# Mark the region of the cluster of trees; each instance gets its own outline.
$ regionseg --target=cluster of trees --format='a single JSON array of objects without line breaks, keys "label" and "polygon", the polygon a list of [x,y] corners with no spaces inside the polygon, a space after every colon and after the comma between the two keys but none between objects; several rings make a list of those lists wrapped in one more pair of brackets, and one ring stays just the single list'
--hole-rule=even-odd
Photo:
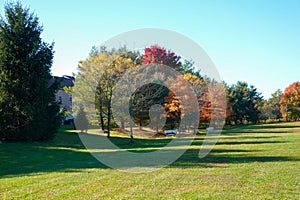
[{"label": "cluster of trees", "polygon": [[282,118],[280,108],[280,103],[282,96],[281,90],[275,91],[268,100],[264,100],[261,94],[257,90],[254,86],[250,86],[245,82],[240,82],[240,81],[235,84],[230,86],[226,86],[227,90],[227,113],[226,124],[230,125],[232,124],[236,124],[251,123],[255,124],[259,122],[265,122],[268,120],[279,120]]},{"label": "cluster of trees", "polygon": [[272,121],[279,121],[283,120],[288,121],[295,121],[299,119],[300,115],[300,82],[295,82],[288,86],[283,92],[279,89],[273,93],[269,99],[265,100],[257,90],[254,86],[248,87],[247,83],[243,82],[239,82],[235,85],[227,86],[227,94],[228,108],[227,113],[226,124],[235,124],[248,123],[248,122],[252,123]]},{"label": "cluster of trees", "polygon": [[[183,74],[186,80],[198,87],[199,96],[203,93],[200,88],[206,88],[205,82],[198,71],[193,70],[193,63],[185,60],[183,65],[179,57],[173,52],[167,50],[157,45],[153,45],[144,49],[144,53],[134,52],[129,51],[124,48],[109,51],[104,47],[99,49],[93,48],[87,60],[80,62],[76,79],[76,86],[72,92],[76,103],[86,109],[94,109],[85,104],[93,104],[93,101],[95,100],[97,118],[99,122],[91,120],[91,123],[100,123],[102,130],[106,129],[109,138],[110,134],[110,127],[116,125],[112,115],[121,119],[121,128],[124,128],[124,123],[129,123],[124,119],[129,117],[124,115],[125,112],[112,113],[112,105],[113,91],[119,79],[123,77],[126,71],[135,69],[137,74],[139,65],[149,65],[153,64],[153,69],[165,65]],[[139,73],[130,83],[124,84],[124,88],[120,90],[125,94],[119,96],[126,96],[125,92],[131,92],[130,105],[130,109],[129,114],[132,116],[133,122],[141,127],[150,124],[149,110],[152,106],[157,104],[164,107],[167,120],[165,126],[166,129],[177,129],[183,114],[180,108],[179,97],[175,95],[173,91],[161,84],[157,83],[150,83],[143,85],[132,92],[128,87],[133,87],[141,83],[149,74],[143,73]],[[87,100],[87,96],[93,96],[93,93],[97,96],[93,99]],[[120,105],[116,105],[120,110],[124,109],[120,99]],[[176,84],[183,86],[182,81],[176,80]],[[151,76],[158,76],[154,72]],[[90,119],[95,119],[95,116],[91,116]],[[101,74],[101,76],[95,76],[95,74]]]},{"label": "cluster of trees", "polygon": [[266,122],[268,120],[281,120],[283,116],[282,117],[282,113],[280,109],[281,101],[283,94],[281,90],[279,88],[278,90],[274,92],[268,100],[262,100],[258,107],[259,115],[259,119]]},{"label": "cluster of trees", "polygon": [[[209,89],[209,85],[220,84],[215,82],[207,77],[201,76],[200,71],[195,70],[194,65],[192,61],[183,60],[173,52],[157,45],[146,47],[143,52],[133,52],[129,51],[124,48],[108,51],[104,46],[98,50],[94,48],[87,59],[79,63],[79,71],[76,81],[76,91],[72,91],[76,98],[76,102],[86,102],[86,93],[88,85],[96,84],[97,88],[90,92],[96,93],[96,109],[99,121],[94,121],[94,123],[100,123],[103,131],[106,127],[109,138],[111,126],[116,126],[113,115],[121,120],[121,128],[124,128],[124,123],[130,123],[124,119],[127,117],[119,113],[112,113],[111,109],[112,105],[113,91],[118,81],[127,71],[135,68],[140,65],[146,65],[157,64],[156,67],[160,65],[166,65],[177,71],[183,75],[185,81],[192,85],[197,97],[200,112],[199,119],[199,126],[203,125],[206,126],[212,118],[212,104],[216,110],[222,99],[217,95],[211,96]],[[244,82],[240,81],[232,85],[222,84],[227,96],[226,100],[227,106],[226,110],[220,108],[219,116],[224,117],[226,125],[233,125],[249,123],[255,124],[259,122],[265,122],[268,120],[279,120],[285,117],[291,120],[298,119],[298,114],[299,94],[295,90],[299,92],[299,83],[295,84],[286,89],[284,94],[279,90],[275,91],[268,100],[264,100],[262,96],[255,87]],[[130,99],[130,109],[129,114],[133,117],[133,122],[141,127],[150,123],[149,111],[153,105],[158,104],[164,108],[166,119],[164,129],[171,129],[178,128],[182,118],[185,114],[182,110],[178,96],[170,89],[160,84],[150,83],[152,84],[146,84],[134,91]],[[140,77],[135,80],[131,80],[130,84],[135,85],[134,81],[141,81],[144,77]],[[295,99],[295,95],[298,99],[298,104],[291,103],[291,99]],[[177,87],[183,87],[181,82],[177,80]],[[125,84],[122,90],[126,91],[128,86]],[[93,76],[98,73],[102,75],[99,77]],[[119,108],[121,111],[122,107],[120,102]]]},{"label": "cluster of trees", "polygon": [[37,17],[27,9],[22,8],[20,3],[6,5],[5,10],[5,18],[0,18],[0,140],[23,140],[38,141],[52,139],[54,136],[61,122],[58,114],[59,110],[59,106],[55,99],[55,93],[58,88],[58,83],[53,83],[49,85],[49,81],[52,77],[50,72],[53,56],[53,44],[48,44],[42,41],[40,36],[43,29],[40,25]]}]

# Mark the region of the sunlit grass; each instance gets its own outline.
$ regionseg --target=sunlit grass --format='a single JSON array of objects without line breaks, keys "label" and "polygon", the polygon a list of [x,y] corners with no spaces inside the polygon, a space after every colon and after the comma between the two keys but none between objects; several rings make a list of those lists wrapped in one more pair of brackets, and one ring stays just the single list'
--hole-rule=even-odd
[{"label": "sunlit grass", "polygon": [[[222,134],[217,144],[209,155],[203,159],[198,159],[198,153],[205,134],[199,134],[184,155],[171,165],[155,172],[138,174],[130,174],[111,169],[97,161],[83,146],[76,132],[67,130],[63,126],[54,141],[41,143],[0,143],[0,199],[300,199],[300,123],[282,123],[239,127],[226,129]],[[173,138],[141,138],[137,137],[134,144],[130,144],[128,134],[113,132],[111,140],[120,147],[135,152],[156,150],[166,145]],[[96,129],[92,134],[98,134]]]}]

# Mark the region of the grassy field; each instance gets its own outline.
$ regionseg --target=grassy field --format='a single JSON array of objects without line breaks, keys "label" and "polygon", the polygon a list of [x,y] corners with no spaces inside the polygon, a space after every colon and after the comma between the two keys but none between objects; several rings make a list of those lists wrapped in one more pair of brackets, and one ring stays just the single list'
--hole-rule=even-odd
[{"label": "grassy field", "polygon": [[[154,172],[141,174],[130,174],[109,168],[100,163],[85,149],[77,135],[62,128],[54,141],[42,143],[0,143],[0,199],[300,199],[300,123],[282,123],[265,125],[247,126],[224,130],[219,141],[210,154],[206,158],[199,160],[198,153],[204,135],[198,135],[190,148],[181,158],[171,165]],[[138,139],[134,145],[128,145],[128,138],[113,138],[115,143],[129,150],[142,151],[144,147],[152,147],[156,148],[169,142],[171,138],[149,139]]]}]

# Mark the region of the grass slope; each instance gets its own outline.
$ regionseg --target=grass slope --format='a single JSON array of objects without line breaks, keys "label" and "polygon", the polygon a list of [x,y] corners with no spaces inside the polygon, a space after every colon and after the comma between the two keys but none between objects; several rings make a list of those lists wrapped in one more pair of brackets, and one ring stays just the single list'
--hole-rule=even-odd
[{"label": "grass slope", "polygon": [[[130,174],[111,169],[98,162],[84,147],[77,135],[62,128],[54,141],[41,143],[0,143],[0,199],[286,199],[300,199],[300,123],[283,123],[279,124],[247,126],[224,130],[217,144],[209,155],[205,158],[200,160],[197,155],[204,136],[197,136],[189,150],[173,164],[169,166],[154,172],[141,174]],[[154,150],[168,143],[171,138],[151,139],[138,139],[135,145],[128,145],[128,138],[114,137],[113,141],[120,146],[129,150],[138,152],[147,149]]]}]

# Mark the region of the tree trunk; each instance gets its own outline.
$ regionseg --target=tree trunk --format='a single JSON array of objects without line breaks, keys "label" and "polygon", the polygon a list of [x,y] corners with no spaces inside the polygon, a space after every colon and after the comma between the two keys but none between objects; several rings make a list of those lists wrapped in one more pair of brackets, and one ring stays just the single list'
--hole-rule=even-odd
[{"label": "tree trunk", "polygon": [[108,119],[107,124],[107,135],[108,139],[110,136],[111,122],[111,102],[110,100],[107,106],[108,109],[107,114],[107,118],[108,116],[107,121]]},{"label": "tree trunk", "polygon": [[133,133],[132,126],[133,128],[132,114],[132,100],[131,99],[129,103],[130,103],[129,109],[130,117],[129,115],[130,119],[130,143],[134,143]]},{"label": "tree trunk", "polygon": [[108,119],[107,124],[107,136],[109,139],[110,135],[110,124],[111,118],[110,120],[111,115],[110,111],[110,107],[108,107],[108,113],[107,114],[108,118],[107,121]]},{"label": "tree trunk", "polygon": [[101,129],[103,133],[104,131],[104,119],[102,110],[102,106],[100,106],[100,117]]},{"label": "tree trunk", "polygon": [[130,143],[134,143],[133,132],[132,128],[133,126],[132,118],[130,115]]},{"label": "tree trunk", "polygon": [[142,130],[142,120],[140,120],[139,126],[139,130]]},{"label": "tree trunk", "polygon": [[121,119],[121,129],[124,129],[125,127],[124,123],[125,123],[123,119]]}]

